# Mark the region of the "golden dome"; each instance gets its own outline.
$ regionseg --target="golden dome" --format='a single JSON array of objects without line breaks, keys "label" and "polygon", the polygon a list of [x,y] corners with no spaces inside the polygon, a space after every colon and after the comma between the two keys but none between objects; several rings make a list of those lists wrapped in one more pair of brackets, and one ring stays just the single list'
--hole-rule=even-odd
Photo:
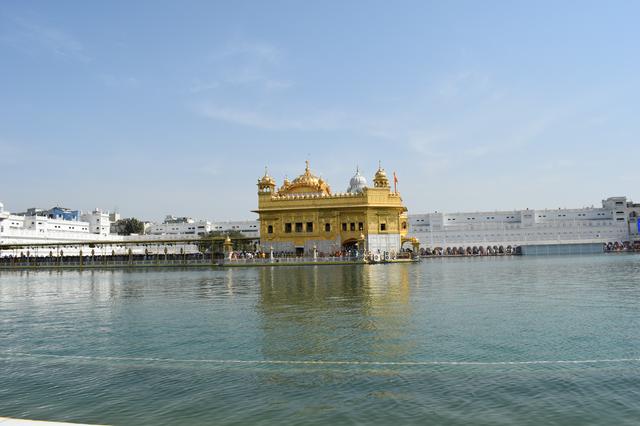
[{"label": "golden dome", "polygon": [[260,183],[270,185],[275,185],[275,180],[270,176],[266,175],[261,178],[260,181]]},{"label": "golden dome", "polygon": [[384,169],[378,169],[375,175],[375,178],[387,178],[386,171],[385,173]]},{"label": "golden dome", "polygon": [[306,161],[306,165],[304,173],[297,177],[291,182],[285,180],[284,184],[278,193],[289,194],[303,193],[324,194],[328,195],[331,193],[330,188],[323,179],[312,174],[309,167],[309,161]]},{"label": "golden dome", "polygon": [[272,177],[268,175],[268,172],[266,166],[265,168],[265,172],[264,176],[260,179],[258,181],[257,185],[260,189],[271,188],[275,188],[276,184],[275,179]]},{"label": "golden dome", "polygon": [[389,185],[389,181],[385,171],[382,168],[380,164],[379,163],[379,167],[374,177],[374,186],[377,187],[388,187]]}]

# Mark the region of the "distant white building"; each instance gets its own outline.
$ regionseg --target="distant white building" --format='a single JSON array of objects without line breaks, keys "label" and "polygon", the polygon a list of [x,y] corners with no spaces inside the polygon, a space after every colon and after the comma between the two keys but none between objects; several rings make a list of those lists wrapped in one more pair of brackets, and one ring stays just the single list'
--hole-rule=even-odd
[{"label": "distant white building", "polygon": [[422,247],[437,248],[481,247],[494,246],[518,246],[528,244],[551,244],[588,242],[595,243],[603,243],[633,241],[638,235],[637,219],[640,206],[627,201],[626,197],[611,197],[602,201],[602,207],[595,207],[572,209],[558,209],[469,212],[459,213],[433,213],[409,215],[409,233],[419,239]]},{"label": "distant white building", "polygon": [[111,224],[108,212],[104,212],[97,208],[89,213],[85,213],[81,214],[80,219],[85,222],[89,223],[89,232],[105,236],[109,235],[110,233]]},{"label": "distant white building", "polygon": [[[13,243],[18,244],[25,243],[73,241],[89,241],[107,239],[110,234],[110,226],[109,215],[97,209],[91,212],[81,214],[77,211],[56,207],[48,210],[32,208],[21,214],[12,214],[4,210],[4,206],[0,202],[0,244],[6,244]],[[79,215],[82,220],[77,220]]]},{"label": "distant white building", "polygon": [[[258,221],[242,221],[220,222],[214,226],[210,221],[189,218],[168,216],[162,224],[153,224],[143,221],[147,235],[117,235],[118,227],[112,225],[121,217],[117,214],[110,214],[99,209],[84,213],[74,210],[57,207],[50,209],[31,208],[20,214],[12,214],[4,209],[4,205],[0,202],[0,245],[40,244],[47,243],[106,242],[95,249],[101,254],[111,253],[124,254],[130,248],[136,255],[152,251],[154,247],[143,243],[126,247],[118,244],[118,242],[132,241],[147,241],[151,243],[169,238],[175,238],[186,242],[199,239],[199,236],[215,230],[224,232],[231,231],[239,231],[248,236],[258,237]],[[79,247],[54,248],[40,248],[40,254],[58,250],[67,256],[79,254]],[[21,255],[30,249],[13,249],[0,250],[0,256]],[[197,245],[186,243],[179,247],[186,253],[198,253]],[[178,246],[172,245],[168,250],[178,250]],[[32,250],[37,256],[38,248]],[[160,250],[160,246],[156,246],[155,250]],[[111,229],[117,231],[112,233]]]},{"label": "distant white building", "polygon": [[248,237],[252,237],[259,238],[259,225],[258,221],[233,221],[211,222],[207,220],[198,220],[188,217],[182,217],[166,216],[165,220],[160,224],[153,224],[149,227],[148,234],[153,235],[203,235],[213,231],[226,232],[237,231]]},{"label": "distant white building", "polygon": [[153,235],[204,235],[212,230],[212,223],[206,220],[195,220],[189,217],[175,217],[168,214],[162,224],[153,224],[149,227],[148,234]]},{"label": "distant white building", "polygon": [[233,231],[241,232],[244,236],[254,238],[260,238],[259,232],[260,228],[258,220],[246,220],[244,221],[234,221],[214,222],[212,225],[212,231],[219,231],[223,233]]}]

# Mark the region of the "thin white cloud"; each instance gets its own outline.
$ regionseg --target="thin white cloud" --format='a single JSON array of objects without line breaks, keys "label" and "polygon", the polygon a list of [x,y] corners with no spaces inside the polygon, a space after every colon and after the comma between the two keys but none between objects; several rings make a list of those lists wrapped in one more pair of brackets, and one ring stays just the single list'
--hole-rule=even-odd
[{"label": "thin white cloud", "polygon": [[4,20],[10,23],[0,37],[0,41],[10,46],[27,54],[35,54],[43,50],[49,53],[59,56],[66,57],[85,62],[90,60],[82,43],[72,35],[60,29],[32,22],[21,18],[14,17]]},{"label": "thin white cloud", "polygon": [[546,162],[540,165],[540,169],[546,172],[551,171],[556,171],[558,170],[565,171],[569,169],[576,168],[577,164],[576,160],[572,159],[562,158],[551,158]]},{"label": "thin white cloud", "polygon": [[492,89],[489,75],[475,70],[463,70],[447,76],[439,81],[436,86],[436,91],[441,98],[449,100],[459,99],[462,97],[466,98],[471,94],[485,94]]},{"label": "thin white cloud", "polygon": [[410,151],[417,153],[415,158],[422,168],[427,174],[438,174],[447,171],[451,166],[453,159],[446,147],[451,147],[451,135],[445,131],[441,130],[434,130],[426,132],[413,130],[406,138],[406,142]]},{"label": "thin white cloud", "polygon": [[288,79],[279,77],[282,60],[284,56],[281,50],[273,45],[267,43],[242,41],[229,43],[215,51],[210,57],[211,62],[203,76],[198,77],[187,91],[191,93],[201,93],[218,89],[241,86],[258,89],[267,92],[284,90],[293,87],[293,82]]},{"label": "thin white cloud", "polygon": [[217,163],[213,162],[208,162],[197,169],[200,173],[209,176],[218,176],[222,174],[223,170],[221,166]]},{"label": "thin white cloud", "polygon": [[221,87],[221,83],[217,81],[207,83],[202,81],[196,80],[191,86],[188,91],[189,93],[197,94],[217,89]]},{"label": "thin white cloud", "polygon": [[481,73],[455,73],[448,81],[449,89],[447,96],[442,93],[442,86],[437,84],[430,87],[426,94],[416,95],[414,103],[408,102],[406,109],[376,108],[376,112],[344,111],[328,108],[324,112],[312,113],[301,108],[283,113],[282,104],[272,109],[264,106],[259,108],[239,106],[231,107],[222,103],[209,103],[200,105],[197,113],[210,119],[258,129],[285,131],[331,131],[348,132],[383,142],[412,156],[422,175],[434,176],[454,170],[471,170],[484,161],[493,161],[498,157],[505,155],[511,156],[526,149],[534,143],[545,143],[546,139],[562,121],[578,113],[577,106],[570,103],[551,107],[538,99],[509,93],[492,83],[492,78]]},{"label": "thin white cloud", "polygon": [[228,72],[226,74],[223,78],[223,82],[232,85],[255,85],[270,90],[286,89],[291,87],[292,83],[288,81],[280,80],[270,77],[267,72],[258,66],[252,65],[245,65],[243,66]]},{"label": "thin white cloud", "polygon": [[241,57],[247,60],[268,62],[271,63],[278,63],[283,56],[282,50],[271,44],[265,42],[255,41],[248,41],[237,41],[229,43],[217,51],[213,55],[213,59],[227,59],[230,57]]},{"label": "thin white cloud", "polygon": [[129,76],[129,77],[110,74],[99,74],[97,77],[100,82],[109,87],[118,88],[134,88],[139,86],[139,81],[134,77]]},{"label": "thin white cloud", "polygon": [[0,165],[8,166],[17,164],[20,158],[22,153],[19,147],[13,144],[11,144],[1,139],[0,140]]},{"label": "thin white cloud", "polygon": [[424,94],[425,103],[413,108],[413,113],[419,111],[426,119],[422,120],[410,119],[405,132],[399,131],[400,138],[404,137],[410,150],[419,154],[425,164],[424,171],[431,174],[454,168],[467,169],[479,161],[523,150],[532,144],[544,141],[544,137],[565,118],[576,113],[576,106],[571,104],[550,107],[539,100],[527,96],[510,94],[494,83],[490,75],[474,71],[461,71],[441,79]]},{"label": "thin white cloud", "polygon": [[560,120],[563,115],[561,111],[535,112],[528,110],[516,111],[500,108],[488,111],[474,108],[447,121],[436,125],[417,126],[409,130],[406,140],[409,149],[423,158],[424,169],[427,174],[436,174],[452,168],[460,168],[467,163],[480,161],[484,158],[493,157],[520,150],[537,141],[540,137]]},{"label": "thin white cloud", "polygon": [[254,75],[250,77],[246,75],[238,74],[222,77],[218,80],[214,80],[206,82],[196,81],[186,92],[193,94],[200,94],[229,87],[236,86],[254,87],[264,92],[275,92],[290,89],[294,85],[291,81],[272,79],[263,75]]},{"label": "thin white cloud", "polygon": [[41,164],[49,165],[52,164],[58,164],[65,161],[68,158],[54,150],[52,151],[45,151],[38,149],[38,144],[32,141],[0,139],[0,165],[7,166],[14,166],[23,164],[25,158],[31,159],[29,164],[39,168]]},{"label": "thin white cloud", "polygon": [[198,108],[198,112],[202,115],[211,119],[249,127],[270,130],[333,130],[344,128],[347,121],[345,116],[338,112],[322,112],[305,116],[299,116],[295,117],[291,116],[284,117],[248,109],[238,109],[208,104],[204,104]]},{"label": "thin white cloud", "polygon": [[283,90],[291,88],[294,84],[290,81],[278,80],[266,79],[262,81],[264,88],[270,91]]},{"label": "thin white cloud", "polygon": [[400,124],[389,121],[387,117],[382,118],[376,117],[361,117],[356,114],[346,112],[336,108],[327,108],[314,111],[276,112],[268,112],[264,109],[230,107],[213,103],[202,103],[195,106],[195,110],[199,115],[214,120],[252,128],[279,131],[293,130],[298,131],[334,131],[351,132],[369,137],[375,140],[383,140],[389,142],[397,143],[402,141],[406,131]]}]

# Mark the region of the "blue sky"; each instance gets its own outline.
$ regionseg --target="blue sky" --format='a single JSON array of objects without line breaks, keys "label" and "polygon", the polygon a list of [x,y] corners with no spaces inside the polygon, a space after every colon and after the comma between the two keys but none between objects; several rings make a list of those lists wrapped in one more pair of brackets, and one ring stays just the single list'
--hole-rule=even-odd
[{"label": "blue sky", "polygon": [[166,213],[218,220],[255,218],[256,184],[266,165],[277,180],[298,175],[309,157],[313,171],[323,176],[336,192],[344,190],[357,164],[370,180],[380,159],[388,172],[397,171],[400,191],[411,212],[576,207],[599,203],[605,196],[626,195],[640,201],[639,133],[638,102],[640,98],[640,2],[415,1],[233,2],[71,2],[6,1],[0,6],[0,199],[10,211],[57,204],[83,209],[116,207],[123,215],[160,220]]}]

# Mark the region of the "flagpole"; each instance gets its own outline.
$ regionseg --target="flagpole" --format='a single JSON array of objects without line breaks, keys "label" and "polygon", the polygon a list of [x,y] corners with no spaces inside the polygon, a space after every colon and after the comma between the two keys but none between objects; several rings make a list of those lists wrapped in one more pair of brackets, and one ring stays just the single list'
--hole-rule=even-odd
[{"label": "flagpole", "polygon": [[394,193],[398,194],[397,193],[397,182],[398,182],[395,170],[393,173],[394,183]]}]

